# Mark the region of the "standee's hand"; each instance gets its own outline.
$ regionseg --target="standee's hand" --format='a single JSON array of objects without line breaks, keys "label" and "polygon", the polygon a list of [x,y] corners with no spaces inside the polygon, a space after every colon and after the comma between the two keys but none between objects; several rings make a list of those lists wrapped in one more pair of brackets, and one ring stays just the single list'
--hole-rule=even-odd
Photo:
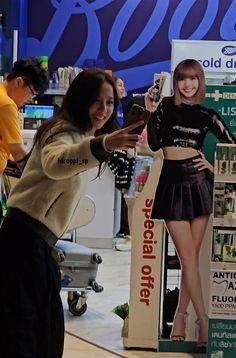
[{"label": "standee's hand", "polygon": [[204,154],[200,151],[198,151],[198,152],[201,157],[199,158],[193,159],[193,162],[197,164],[194,165],[195,168],[198,168],[199,171],[201,171],[205,169],[207,169],[211,171],[212,172],[214,172],[214,168],[213,167],[206,159]]},{"label": "standee's hand", "polygon": [[138,127],[144,123],[143,121],[139,121],[136,123],[131,125],[113,132],[113,133],[107,135],[105,139],[105,144],[106,148],[110,151],[119,150],[119,149],[126,150],[129,148],[135,148],[137,142],[139,141],[140,137],[138,134],[129,134],[129,132]]}]

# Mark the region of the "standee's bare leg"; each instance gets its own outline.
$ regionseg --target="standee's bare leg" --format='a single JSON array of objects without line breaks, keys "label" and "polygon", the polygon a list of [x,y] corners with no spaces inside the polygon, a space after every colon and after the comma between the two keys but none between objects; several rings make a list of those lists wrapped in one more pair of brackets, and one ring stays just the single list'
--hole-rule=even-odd
[{"label": "standee's bare leg", "polygon": [[198,345],[205,345],[207,338],[207,316],[205,310],[202,293],[200,276],[199,271],[199,252],[206,228],[208,222],[209,216],[202,216],[189,221],[166,221],[166,226],[173,241],[180,260],[182,271],[181,285],[180,290],[179,301],[175,316],[171,337],[174,340],[180,341],[185,339],[186,312],[190,299],[191,299],[198,318],[199,332]]}]

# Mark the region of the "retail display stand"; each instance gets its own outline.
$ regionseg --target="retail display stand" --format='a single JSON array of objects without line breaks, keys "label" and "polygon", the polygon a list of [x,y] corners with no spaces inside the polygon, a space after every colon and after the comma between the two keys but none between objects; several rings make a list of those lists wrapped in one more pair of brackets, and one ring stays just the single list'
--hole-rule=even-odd
[{"label": "retail display stand", "polygon": [[[164,224],[162,220],[151,220],[150,217],[153,201],[161,170],[162,162],[162,151],[157,151],[155,155],[150,173],[147,181],[142,191],[136,199],[133,212],[132,241],[130,287],[129,314],[125,320],[122,332],[124,348],[135,348],[155,350],[166,352],[200,352],[196,347],[195,318],[192,306],[188,309],[190,319],[188,323],[187,341],[182,343],[171,342],[169,339],[161,339],[161,332],[160,325],[163,307],[162,303],[163,295],[163,270],[165,270],[163,259],[164,231]],[[209,261],[209,255],[205,255],[210,251],[210,241],[206,239],[209,238],[211,229],[211,221],[210,220],[206,233],[201,252],[200,263],[200,272],[202,281],[204,296],[204,301],[207,308],[208,302],[209,280],[206,274],[210,270]]]},{"label": "retail display stand", "polygon": [[212,358],[231,358],[235,357],[236,347],[236,174],[236,145],[224,144],[217,144],[216,148],[215,161],[214,197],[214,214],[212,232],[212,250],[210,268],[210,285],[209,308],[209,333],[207,357]]},{"label": "retail display stand", "polygon": [[[236,91],[236,85],[223,85],[215,84],[213,85],[206,85],[206,94],[204,104],[207,108],[211,108],[220,114],[220,115],[232,134],[236,137],[236,122],[235,115],[236,111],[235,107]],[[208,161],[212,163],[214,162],[214,156],[216,145],[218,141],[216,137],[212,133],[208,133],[203,147],[203,151]]]},{"label": "retail display stand", "polygon": [[161,169],[162,163],[162,152],[158,151],[155,156],[151,170],[146,183],[142,191],[136,199],[133,214],[132,241],[130,291],[129,311],[128,322],[124,321],[127,329],[123,329],[123,343],[126,348],[140,348],[158,350],[159,320],[159,315],[161,284],[162,251],[163,231],[163,225],[162,221],[156,220],[155,221],[150,218],[153,200]]}]

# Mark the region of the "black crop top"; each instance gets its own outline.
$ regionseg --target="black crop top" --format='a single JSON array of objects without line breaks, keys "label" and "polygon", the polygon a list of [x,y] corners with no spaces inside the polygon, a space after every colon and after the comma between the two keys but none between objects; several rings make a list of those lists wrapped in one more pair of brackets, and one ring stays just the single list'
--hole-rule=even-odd
[{"label": "black crop top", "polygon": [[168,146],[175,147],[191,147],[198,150],[202,150],[203,143],[207,132],[210,131],[217,137],[220,142],[231,143],[236,143],[236,139],[232,135],[223,121],[216,111],[207,108],[201,105],[192,105],[182,104],[179,106],[174,105],[174,97],[165,97],[160,104],[155,112],[153,112],[147,125],[148,141],[151,150],[156,151],[161,148]]}]

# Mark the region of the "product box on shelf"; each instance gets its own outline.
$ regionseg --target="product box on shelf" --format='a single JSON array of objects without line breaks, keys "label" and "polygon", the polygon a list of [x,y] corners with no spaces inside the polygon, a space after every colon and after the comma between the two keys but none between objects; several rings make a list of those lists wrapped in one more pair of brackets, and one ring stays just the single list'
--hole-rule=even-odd
[{"label": "product box on shelf", "polygon": [[236,144],[217,143],[216,147],[215,158],[215,174],[236,174]]},{"label": "product box on shelf", "polygon": [[229,149],[229,174],[236,174],[236,146],[230,146]]},{"label": "product box on shelf", "polygon": [[135,159],[135,163],[134,174],[128,191],[125,195],[125,196],[130,197],[138,197],[142,191],[149,176],[150,171],[153,163],[153,158],[149,156],[136,155]]},{"label": "product box on shelf", "polygon": [[[236,228],[235,230],[214,228],[213,230],[212,251],[212,261],[216,261],[231,262],[235,261],[236,263]],[[235,253],[235,258],[234,256]]]},{"label": "product box on shelf", "polygon": [[225,187],[225,183],[217,182],[215,183],[214,196],[214,217],[223,217],[224,213],[224,199]]},{"label": "product box on shelf", "polygon": [[235,262],[236,264],[236,245],[232,246],[234,245],[224,245],[223,248],[223,261],[226,262]]},{"label": "product box on shelf", "polygon": [[231,183],[215,182],[214,199],[214,217],[217,218],[229,218],[236,219],[236,183]]}]

